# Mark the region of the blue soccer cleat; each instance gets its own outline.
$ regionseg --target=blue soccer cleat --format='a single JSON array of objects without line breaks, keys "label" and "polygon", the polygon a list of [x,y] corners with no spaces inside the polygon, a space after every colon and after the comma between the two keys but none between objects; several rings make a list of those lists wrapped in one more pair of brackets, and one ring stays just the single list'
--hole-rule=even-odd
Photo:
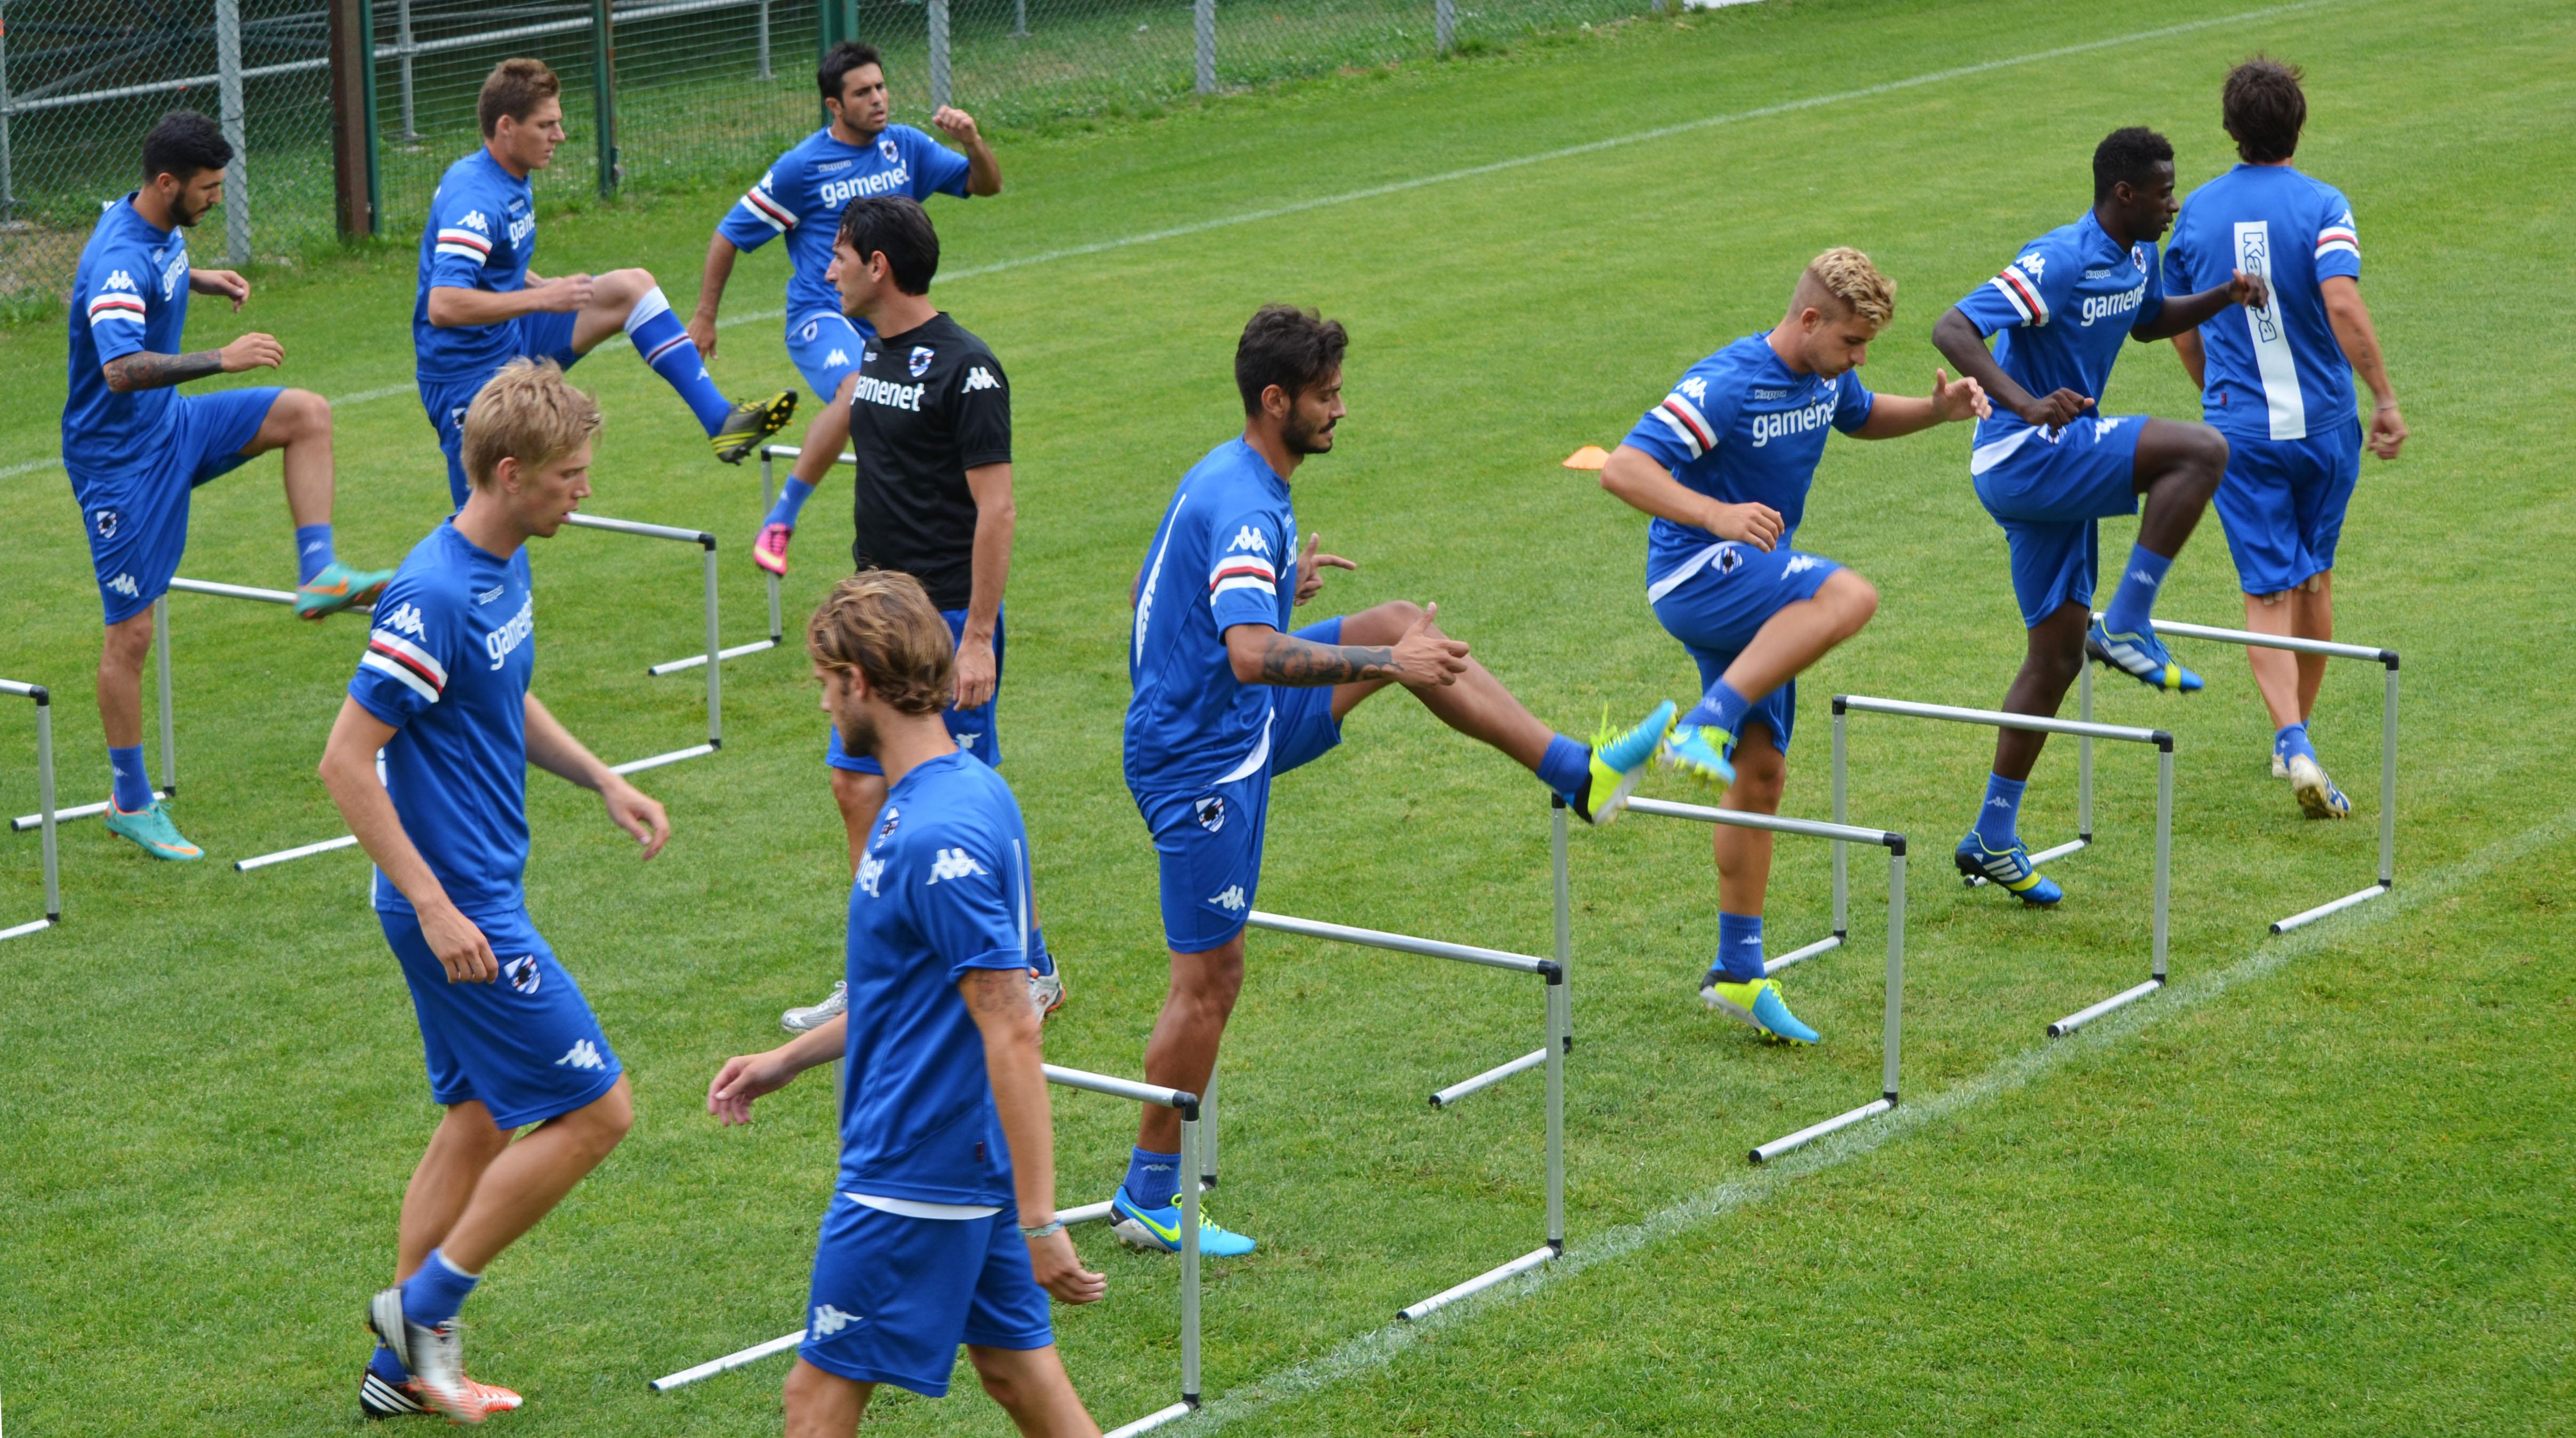
[{"label": "blue soccer cleat", "polygon": [[2034,868],[2026,846],[2016,837],[2008,848],[2001,850],[1990,849],[1977,831],[1971,829],[1954,851],[1954,863],[1965,878],[1984,880],[2021,898],[2029,906],[2053,906],[2063,898],[2062,888]]},{"label": "blue soccer cleat", "polygon": [[2341,819],[2350,816],[2351,803],[2314,758],[2304,754],[2294,754],[2287,757],[2285,769],[2294,794],[2306,816],[2313,819]]},{"label": "blue soccer cleat", "polygon": [[[1164,1206],[1146,1209],[1131,1198],[1122,1181],[1112,1200],[1113,1233],[1124,1246],[1145,1251],[1178,1252],[1181,1246],[1182,1212],[1178,1194]],[[1257,1246],[1255,1240],[1219,1227],[1201,1207],[1199,1245],[1203,1257],[1231,1257],[1251,1253]]]},{"label": "blue soccer cleat", "polygon": [[1636,725],[1623,733],[1612,733],[1605,708],[1602,725],[1591,746],[1587,781],[1581,794],[1565,796],[1584,822],[1597,826],[1610,823],[1619,815],[1672,723],[1678,707],[1667,699]]},{"label": "blue soccer cleat", "polygon": [[2103,619],[2095,618],[2086,636],[2085,651],[2090,658],[2164,692],[2189,693],[2203,690],[2202,678],[2174,662],[2163,644],[2151,634],[2126,633],[2114,635],[2107,632]]},{"label": "blue soccer cleat", "polygon": [[1731,785],[1736,774],[1726,752],[1735,739],[1725,731],[1704,725],[1677,725],[1665,737],[1657,757],[1664,766],[1679,771],[1715,788],[1723,789]]},{"label": "blue soccer cleat", "polygon": [[1704,1003],[1755,1028],[1767,1042],[1812,1046],[1819,1042],[1819,1034],[1792,1015],[1780,995],[1777,983],[1767,977],[1748,981],[1737,981],[1727,978],[1721,969],[1712,968],[1703,977],[1700,993]]}]

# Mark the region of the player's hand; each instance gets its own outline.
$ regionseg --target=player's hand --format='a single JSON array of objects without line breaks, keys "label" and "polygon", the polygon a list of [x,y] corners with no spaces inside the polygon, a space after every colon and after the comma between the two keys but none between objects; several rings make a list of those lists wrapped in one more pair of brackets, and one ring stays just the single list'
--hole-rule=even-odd
[{"label": "player's hand", "polygon": [[751,1123],[751,1105],[755,1099],[785,1087],[795,1076],[796,1071],[786,1065],[775,1050],[755,1055],[737,1056],[727,1060],[709,1087],[707,1111],[725,1126]]},{"label": "player's hand", "polygon": [[1105,1296],[1107,1282],[1105,1274],[1085,1270],[1067,1232],[1060,1230],[1043,1238],[1028,1241],[1032,1272],[1037,1283],[1059,1302],[1074,1305],[1094,1303]]},{"label": "player's hand", "polygon": [[538,308],[540,312],[562,313],[579,311],[591,302],[594,286],[593,277],[586,272],[554,278],[532,288],[539,297]]},{"label": "player's hand", "polygon": [[282,364],[283,354],[282,345],[272,336],[265,333],[253,332],[241,336],[219,350],[220,369],[225,373],[239,373],[255,368],[275,368]]},{"label": "player's hand", "polygon": [[992,701],[998,685],[998,660],[990,637],[970,637],[961,638],[955,654],[955,709],[962,710],[975,708]]},{"label": "player's hand", "polygon": [[1759,503],[1730,504],[1720,503],[1715,506],[1713,519],[1706,527],[1720,539],[1749,543],[1766,553],[1773,549],[1786,526],[1776,510]]},{"label": "player's hand", "polygon": [[612,776],[612,783],[602,786],[601,797],[609,819],[643,845],[643,858],[649,860],[661,852],[671,834],[664,807],[620,777]]},{"label": "player's hand", "polygon": [[1936,368],[1931,399],[1936,419],[1940,422],[1955,422],[1972,418],[1983,419],[1991,415],[1991,404],[1980,383],[1971,376],[1963,376],[1956,382],[1951,381],[1945,369]]},{"label": "player's hand", "polygon": [[2253,309],[2261,310],[2268,306],[2269,296],[2268,286],[2263,277],[2239,270],[2233,271],[2228,293],[2232,302]]},{"label": "player's hand", "polygon": [[961,144],[970,147],[979,139],[977,123],[970,114],[953,107],[943,106],[930,118],[934,127]]},{"label": "player's hand", "polygon": [[1397,681],[1409,688],[1447,687],[1467,669],[1468,644],[1447,638],[1436,626],[1437,603],[1425,604],[1422,613],[1392,648],[1392,654],[1398,668]]},{"label": "player's hand", "polygon": [[2020,418],[2032,425],[2054,429],[2070,423],[2094,405],[2094,400],[2073,390],[2061,388],[2017,411]]},{"label": "player's hand", "polygon": [[221,296],[230,301],[232,311],[238,313],[249,295],[250,285],[245,277],[234,271],[191,268],[189,272],[189,286],[192,291]]},{"label": "player's hand", "polygon": [[420,908],[417,913],[423,938],[446,971],[448,982],[489,983],[499,976],[498,962],[485,934],[450,902],[434,908]]},{"label": "player's hand", "polygon": [[702,360],[712,360],[717,355],[718,337],[713,317],[702,313],[693,316],[684,328],[700,354]]},{"label": "player's hand", "polygon": [[1297,563],[1297,578],[1293,598],[1293,605],[1303,606],[1321,589],[1320,569],[1324,566],[1356,571],[1359,566],[1353,561],[1331,554],[1317,552],[1319,536],[1310,533],[1299,553]]},{"label": "player's hand", "polygon": [[2397,405],[2393,401],[2374,408],[2368,427],[2366,442],[2373,453],[2383,460],[2395,460],[2409,432]]}]

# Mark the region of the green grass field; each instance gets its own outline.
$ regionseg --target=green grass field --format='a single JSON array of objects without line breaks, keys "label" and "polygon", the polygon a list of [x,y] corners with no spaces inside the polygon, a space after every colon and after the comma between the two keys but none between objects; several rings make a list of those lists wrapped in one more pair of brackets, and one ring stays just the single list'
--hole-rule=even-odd
[{"label": "green grass field", "polygon": [[[1536,1044],[1536,1003],[1508,976],[1261,935],[1227,1051],[1221,1218],[1265,1245],[1208,1271],[1205,1427],[1260,1433],[2565,1433],[2575,1426],[2576,984],[2564,935],[2576,878],[2576,703],[2558,594],[2576,545],[2575,350],[2548,279],[2576,256],[2576,11],[2543,5],[2193,0],[2120,19],[2047,4],[1789,0],[1305,86],[1010,149],[999,199],[937,206],[950,274],[934,293],[1005,358],[1018,389],[1020,504],[1004,738],[1074,1000],[1048,1033],[1054,1062],[1131,1074],[1164,983],[1150,846],[1118,776],[1127,585],[1177,474],[1238,423],[1227,366],[1243,315],[1271,298],[1318,304],[1354,331],[1340,448],[1298,477],[1304,527],[1365,567],[1331,581],[1325,605],[1423,599],[1541,714],[1570,730],[1695,683],[1639,600],[1643,521],[1557,462],[1578,443],[1612,443],[1690,360],[1773,320],[1798,264],[1835,242],[1867,248],[1904,288],[1865,379],[1921,393],[1941,308],[2087,201],[2091,146],[2117,124],[2164,128],[2188,187],[2228,164],[2217,81],[2257,48],[2306,65],[2313,116],[2301,160],[2357,204],[2373,305],[2415,436],[2399,463],[2368,462],[2340,561],[2343,635],[2404,651],[2407,701],[2395,895],[2281,940],[2264,924],[2371,877],[2378,673],[2332,674],[2315,731],[2361,811],[2346,825],[2307,824],[2264,768],[2268,730],[2241,658],[2195,646],[2210,692],[2176,701],[2104,684],[2099,716],[2179,733],[2172,989],[2064,1042],[2041,1027],[2144,970],[2154,775],[2144,753],[2102,753],[2096,848],[2059,865],[2063,910],[2024,913],[1946,872],[1989,754],[1984,731],[1854,719],[1852,817],[1914,835],[1904,1107],[1773,1167],[1747,1169],[1746,1148],[1876,1093],[1881,965],[1876,860],[1856,862],[1853,946],[1783,976],[1823,1047],[1774,1052],[1696,1005],[1716,900],[1702,831],[1647,817],[1573,837],[1579,1045],[1569,1067],[1569,1254],[1549,1271],[1408,1330],[1393,1311],[1539,1242],[1540,1089],[1527,1077],[1435,1113],[1425,1092]],[[340,832],[312,768],[363,631],[218,599],[173,598],[185,829],[216,862],[157,867],[89,822],[64,829],[66,927],[0,947],[0,1408],[26,1435],[352,1432],[364,1295],[387,1280],[400,1190],[433,1123],[410,1008],[347,852],[244,875],[223,862]],[[820,1074],[729,1133],[701,1113],[706,1079],[834,977],[846,874],[811,689],[792,650],[730,663],[723,753],[646,775],[679,837],[643,868],[586,797],[539,776],[529,902],[633,1073],[641,1118],[627,1145],[495,1269],[468,1311],[474,1370],[529,1395],[513,1433],[775,1433],[781,1361],[658,1397],[647,1379],[794,1327],[834,1144]],[[1391,695],[1360,711],[1341,750],[1279,785],[1263,907],[1531,952],[1547,944],[1546,807],[1537,784]],[[1991,706],[2020,655],[2000,535],[1973,500],[1961,432],[1828,450],[1801,543],[1857,566],[1885,595],[1878,621],[1811,677],[1787,809],[1826,813],[1824,695],[1841,690]],[[196,306],[204,344],[256,324],[284,340],[287,381],[347,399],[339,411],[341,552],[388,565],[444,513],[439,461],[410,389],[408,252],[266,278],[242,318]],[[63,803],[99,798],[95,592],[72,503],[55,452],[63,334],[55,321],[0,331],[1,675],[54,685]],[[701,722],[697,682],[641,672],[697,643],[697,568],[680,547],[571,531],[539,549],[541,695],[612,762],[688,743]],[[593,512],[720,531],[729,643],[757,632],[756,475],[716,469],[661,384],[621,351],[575,371],[608,407]],[[1057,1319],[1068,1365],[1105,1427],[1172,1400],[1175,1266],[1120,1252],[1096,1228],[1080,1240],[1112,1295]],[[683,308],[727,186],[552,221],[542,268],[653,266]],[[200,490],[185,574],[281,586],[291,563],[273,459]],[[1133,1129],[1127,1105],[1058,1093],[1063,1202],[1106,1197]],[[2233,575],[2211,523],[2174,570],[2165,617],[2237,624]],[[1769,908],[1776,944],[1825,928],[1822,847],[1787,844]],[[787,591],[791,625],[834,579],[848,489],[816,498]],[[2197,404],[2169,353],[2134,348],[2106,408],[2188,418]],[[887,1433],[1009,1431],[969,1384],[945,1403],[890,1396],[872,1415]],[[792,382],[771,322],[728,328],[714,369],[737,392]],[[2032,839],[2072,828],[2073,753],[2056,746],[2031,790]],[[0,709],[0,810],[34,808],[27,712]],[[0,835],[0,924],[38,910],[35,839]],[[765,254],[736,275],[733,312],[774,309],[782,265]]]}]

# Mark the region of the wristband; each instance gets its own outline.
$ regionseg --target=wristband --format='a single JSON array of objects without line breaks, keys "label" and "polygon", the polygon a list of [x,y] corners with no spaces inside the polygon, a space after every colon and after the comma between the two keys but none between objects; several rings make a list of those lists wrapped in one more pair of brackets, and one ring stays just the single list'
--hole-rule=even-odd
[{"label": "wristband", "polygon": [[1056,1218],[1041,1226],[1034,1227],[1020,1226],[1019,1231],[1024,1240],[1035,1241],[1063,1231],[1066,1226],[1062,1218]]}]

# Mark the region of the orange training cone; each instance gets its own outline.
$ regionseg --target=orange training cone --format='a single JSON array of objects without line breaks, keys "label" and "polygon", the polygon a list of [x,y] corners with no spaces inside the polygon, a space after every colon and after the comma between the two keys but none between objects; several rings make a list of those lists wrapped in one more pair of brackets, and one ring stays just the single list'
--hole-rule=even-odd
[{"label": "orange training cone", "polygon": [[1579,448],[1563,462],[1563,467],[1571,469],[1597,471],[1604,469],[1609,455],[1600,446],[1587,444]]}]

